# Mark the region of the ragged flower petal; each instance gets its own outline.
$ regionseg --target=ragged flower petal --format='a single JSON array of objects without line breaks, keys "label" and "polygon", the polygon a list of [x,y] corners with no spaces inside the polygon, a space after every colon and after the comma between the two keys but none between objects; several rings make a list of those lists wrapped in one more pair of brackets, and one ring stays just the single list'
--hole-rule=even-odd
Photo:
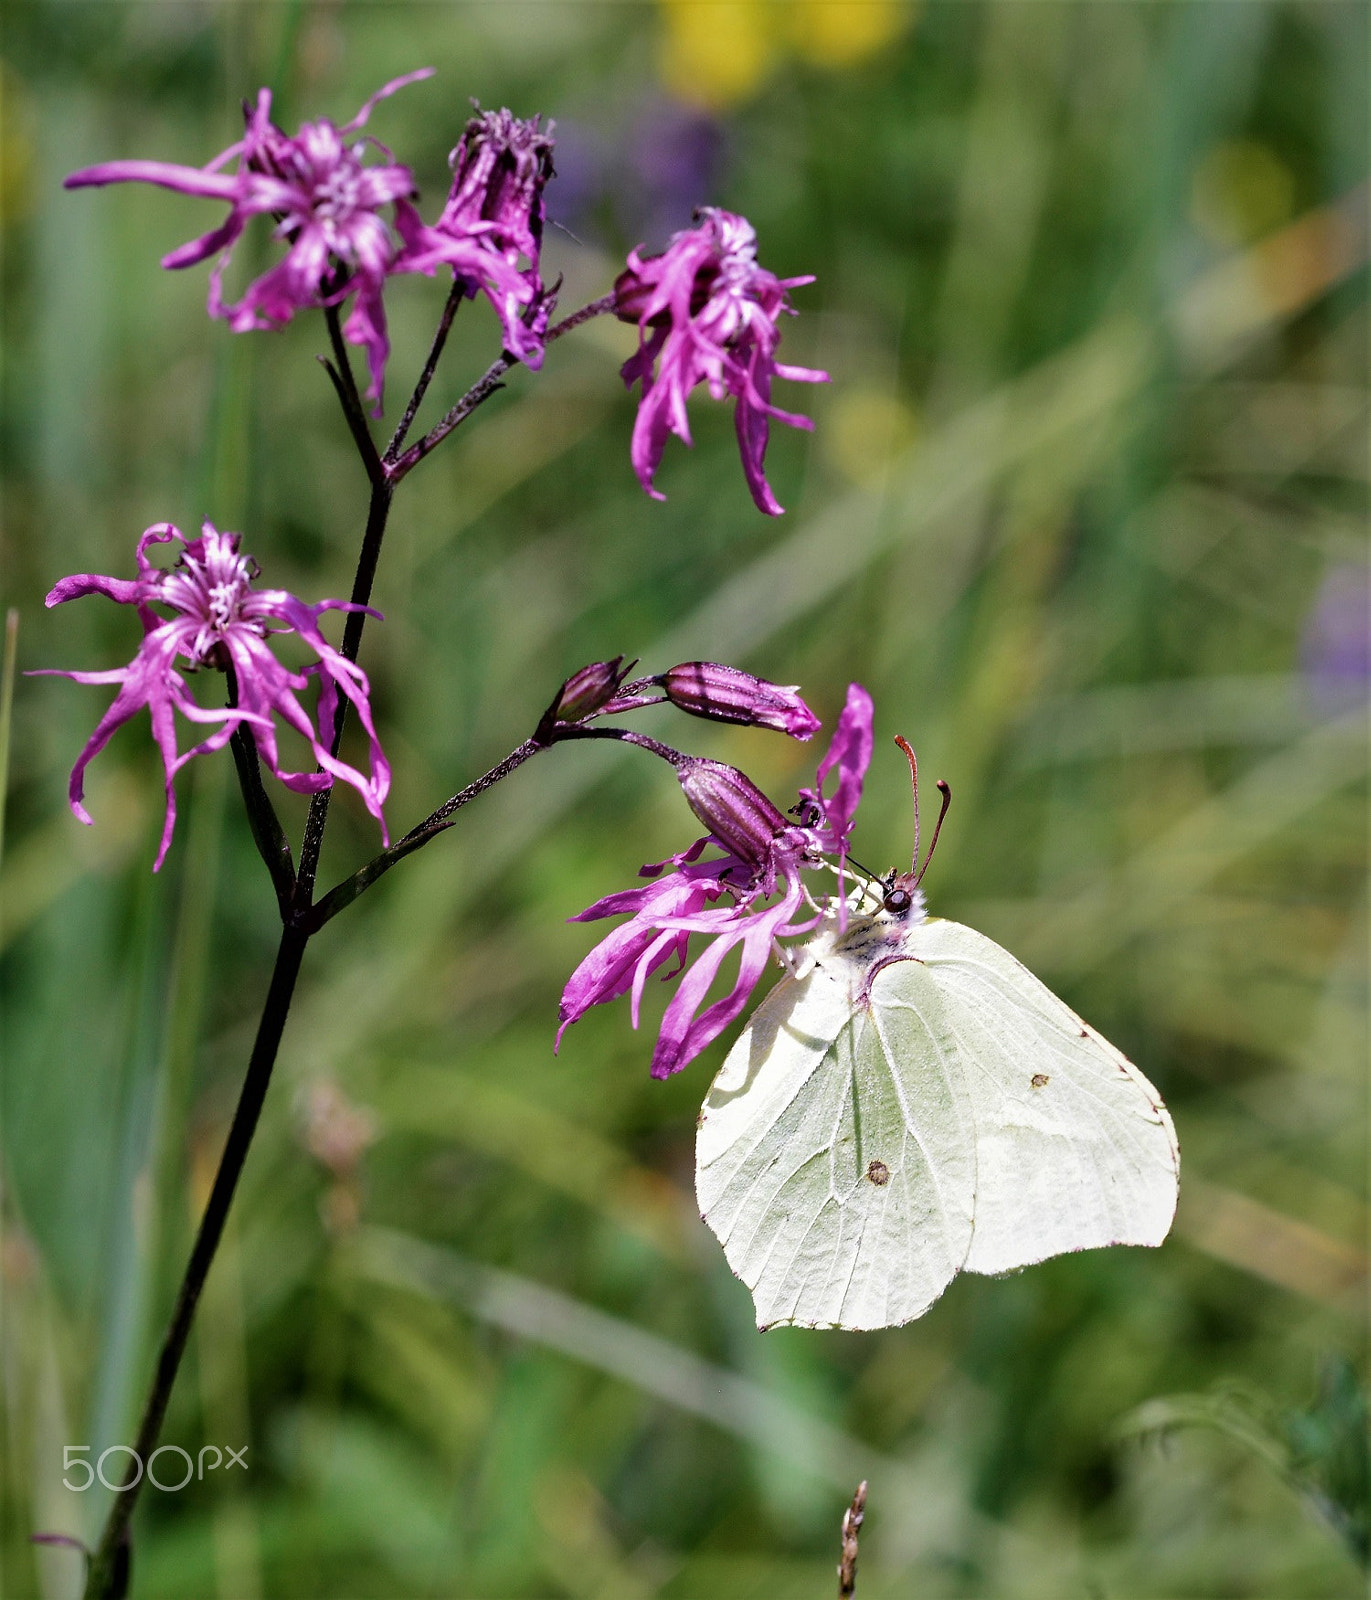
[{"label": "ragged flower petal", "polygon": [[[245,106],[245,135],[202,169],[152,161],[115,161],[80,170],[64,180],[68,189],[139,180],[193,196],[227,201],[231,211],[222,224],[164,257],[162,266],[178,270],[215,256],[207,304],[211,315],[226,319],[233,331],[281,327],[300,309],[355,301],[344,330],[346,339],[365,350],[370,377],[367,394],[379,407],[389,347],[381,295],[386,277],[397,269],[399,248],[379,213],[388,204],[397,208],[408,204],[416,189],[410,169],[389,159],[367,165],[364,159],[376,142],[344,137],[359,132],[377,101],[432,73],[425,68],[386,83],[341,129],[326,119],[303,124],[293,138],[270,121],[271,91],[263,87],[253,105]],[[274,237],[286,244],[286,257],[250,283],[237,303],[225,302],[220,285],[234,245],[253,215],[275,217]],[[236,158],[235,172],[218,170]]]},{"label": "ragged flower petal", "polygon": [[686,411],[687,396],[702,382],[716,401],[730,396],[736,402],[735,423],[745,476],[757,507],[771,516],[782,513],[763,471],[771,418],[805,429],[813,428],[808,418],[780,410],[771,403],[771,382],[777,376],[800,382],[827,382],[827,372],[777,363],[780,315],[791,313],[788,289],[811,282],[810,276],[782,280],[756,263],[756,234],[745,218],[710,206],[698,212],[696,227],[676,233],[663,254],[644,258],[636,249],[615,284],[616,315],[640,326],[640,348],[621,368],[626,385],[641,384],[641,395],[631,443],[631,462],[647,494],[662,499],[653,482],[669,434],[691,443]]},{"label": "ragged flower petal", "polygon": [[[365,673],[324,639],[318,624],[324,611],[365,609],[335,599],[308,605],[286,591],[254,588],[257,566],[240,552],[238,533],[221,533],[206,521],[200,536],[189,542],[171,523],[157,524],[142,535],[137,552],[139,576],[129,581],[82,574],[58,582],[46,599],[49,607],[94,592],[136,608],[145,636],[129,666],[106,672],[49,671],[81,682],[119,684],[118,692],[76,761],[68,784],[71,809],[84,824],[92,822],[83,805],[85,768],[120,726],[146,707],[165,767],[166,815],[154,871],[162,866],[177,816],[173,777],[192,757],[222,748],[240,727],[251,736],[266,767],[292,791],[311,794],[329,788],[337,777],[355,787],[387,837],[381,808],[389,790],[390,770],[376,734]],[[329,747],[340,692],[353,705],[370,742],[370,771],[365,773],[332,755]],[[215,708],[200,707],[187,687],[182,670],[217,669],[230,677],[233,704]],[[277,717],[306,739],[320,770],[291,772],[280,763],[276,739]],[[294,632],[317,658],[301,672],[291,672],[272,653],[275,639]],[[207,737],[183,752],[178,746],[176,712],[192,723],[214,727]],[[172,567],[156,568],[146,556],[150,545],[175,541],[182,547]],[[313,676],[320,682],[316,716],[311,718],[298,698]]]},{"label": "ragged flower petal", "polygon": [[[865,690],[853,684],[814,789],[803,792],[800,823],[791,823],[745,774],[722,763],[687,756],[676,764],[684,795],[710,832],[676,857],[642,868],[645,885],[604,897],[572,920],[587,921],[627,915],[581,962],[563,991],[558,1038],[592,1006],[630,994],[634,1027],[647,977],[674,959],[665,981],[679,981],[663,1018],[650,1070],[662,1078],[684,1067],[741,1014],[780,941],[811,932],[820,916],[804,916],[804,873],[828,868],[824,853],[839,855],[840,870],[871,749],[871,701]],[[709,993],[733,949],[740,951],[736,976],[726,995],[707,1005]],[[821,786],[836,767],[839,775],[834,797],[824,802]],[[706,941],[691,961],[691,941]]]}]

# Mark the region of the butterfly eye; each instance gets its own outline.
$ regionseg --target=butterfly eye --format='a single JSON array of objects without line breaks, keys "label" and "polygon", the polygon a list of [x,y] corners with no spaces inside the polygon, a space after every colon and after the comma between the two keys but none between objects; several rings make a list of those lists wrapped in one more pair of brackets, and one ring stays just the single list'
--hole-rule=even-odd
[{"label": "butterfly eye", "polygon": [[884,909],[893,914],[899,915],[908,911],[912,903],[911,895],[904,888],[893,888],[884,895],[883,903]]}]

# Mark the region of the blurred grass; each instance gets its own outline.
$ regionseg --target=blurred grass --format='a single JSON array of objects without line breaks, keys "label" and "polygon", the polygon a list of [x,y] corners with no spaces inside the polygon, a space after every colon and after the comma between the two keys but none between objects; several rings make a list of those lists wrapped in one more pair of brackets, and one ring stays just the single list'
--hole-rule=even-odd
[{"label": "blurred grass", "polygon": [[[876,694],[879,738],[857,851],[878,867],[909,848],[898,731],[958,796],[930,887],[935,908],[1000,938],[1140,1063],[1169,1099],[1186,1153],[1181,1216],[1162,1251],[1083,1254],[1002,1281],[960,1280],[922,1322],[875,1336],[753,1331],[748,1298],[693,1215],[691,1138],[711,1059],[664,1086],[645,1077],[650,1036],[607,1007],[550,1052],[557,993],[588,939],[563,919],[692,836],[673,784],[615,752],[561,750],[525,768],[411,870],[394,874],[317,942],[167,1437],[186,1446],[250,1442],[250,1470],[149,1499],[137,1550],[139,1595],[768,1596],[829,1593],[839,1517],[859,1473],[871,1476],[862,1596],[1344,1597],[1364,1592],[1352,1542],[1310,1505],[1310,1485],[1357,1484],[1320,1372],[1365,1373],[1366,1155],[1365,685],[1326,618],[1366,614],[1366,13],[1360,6],[927,3],[505,5],[19,5],[6,14],[3,90],[5,603],[20,609],[20,667],[126,660],[128,619],[95,604],[45,615],[40,596],[68,570],[127,570],[136,533],[154,519],[242,526],[269,579],[312,596],[347,592],[364,485],[313,359],[317,324],[241,339],[203,318],[204,273],[161,274],[157,256],[208,224],[206,207],[147,189],[63,195],[65,169],[122,154],[202,162],[233,138],[236,100],[270,79],[284,120],[350,113],[384,76],[432,63],[440,74],[378,110],[375,133],[414,164],[431,206],[469,95],[556,117],[564,143],[547,256],[571,303],[598,293],[663,205],[710,200],[748,212],[775,271],[818,274],[785,338],[790,359],[830,368],[812,439],[780,429],[771,449],[785,520],[752,511],[721,408],[696,407],[697,449],[669,449],[655,506],[630,477],[620,328],[595,326],[511,387],[399,497],[367,642],[402,827],[520,740],[560,677],[589,658],[719,656],[803,687],[829,720],[854,676]],[[125,1438],[192,1219],[233,1103],[270,958],[272,899],[222,771],[199,771],[167,869],[150,879],[157,788],[145,740],[122,734],[90,775],[91,831],[64,812],[65,773],[96,715],[96,697],[66,682],[25,679],[15,695],[3,878],[3,1573],[9,1594],[71,1595],[79,1559],[24,1542],[35,1527],[90,1534],[99,1507],[61,1487],[62,1445]],[[722,152],[696,194],[660,194],[631,164],[674,91],[711,120]],[[1172,1418],[1234,1383],[1287,1432],[1279,1462],[1212,1428],[1119,1442],[1121,1418]],[[814,754],[755,732],[692,726],[671,735],[747,768],[779,798],[808,778]],[[392,293],[392,403],[422,358],[439,291],[406,281]],[[490,358],[494,323],[478,305],[459,317],[434,413]],[[367,819],[340,805],[324,874],[348,871],[374,843]]]}]

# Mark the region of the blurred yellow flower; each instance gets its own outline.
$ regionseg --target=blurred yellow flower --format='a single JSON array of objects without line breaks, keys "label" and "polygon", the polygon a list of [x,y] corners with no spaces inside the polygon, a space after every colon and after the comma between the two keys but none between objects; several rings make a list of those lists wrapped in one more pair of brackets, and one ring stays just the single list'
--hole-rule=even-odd
[{"label": "blurred yellow flower", "polygon": [[895,394],[885,390],[849,389],[836,394],[826,408],[819,436],[826,459],[849,481],[865,486],[878,482],[888,467],[912,446],[918,433],[918,418],[914,411]]},{"label": "blurred yellow flower", "polygon": [[796,50],[811,61],[824,65],[843,66],[859,62],[896,38],[910,19],[912,8],[902,0],[783,0],[772,9],[785,14],[788,34]]},{"label": "blurred yellow flower", "polygon": [[906,27],[915,10],[912,0],[660,0],[664,26],[661,66],[664,85],[680,100],[714,110],[742,101],[759,87],[783,52],[794,52],[817,64],[843,67],[867,58],[895,38]]},{"label": "blurred yellow flower", "polygon": [[680,100],[715,110],[744,98],[758,86],[769,69],[777,47],[768,0],[662,0],[665,25],[663,44],[662,75],[665,86]]},{"label": "blurred yellow flower", "polygon": [[7,63],[0,62],[0,220],[6,225],[16,222],[28,212],[32,198],[33,121],[27,87]]}]

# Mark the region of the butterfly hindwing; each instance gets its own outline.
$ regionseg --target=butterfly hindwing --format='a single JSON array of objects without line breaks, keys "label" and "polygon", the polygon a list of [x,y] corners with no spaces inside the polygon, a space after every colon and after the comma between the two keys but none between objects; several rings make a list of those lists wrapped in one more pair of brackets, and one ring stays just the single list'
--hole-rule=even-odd
[{"label": "butterfly hindwing", "polygon": [[702,1110],[697,1148],[697,1192],[703,1216],[719,1237],[733,1270],[753,1291],[758,1323],[871,1328],[906,1322],[926,1310],[960,1268],[971,1240],[975,1161],[969,1107],[934,994],[923,1008],[902,1005],[883,1016],[853,1002],[849,971],[818,967],[802,980],[783,979],[731,1051]]},{"label": "butterfly hindwing", "polygon": [[895,962],[876,975],[870,998],[876,1015],[919,1002],[930,984],[935,990],[951,1034],[975,1117],[976,1167],[975,1227],[965,1270],[997,1274],[1066,1252],[1115,1244],[1158,1245],[1170,1227],[1176,1204],[1178,1157],[1174,1128],[1157,1092],[1140,1072],[1007,952],[972,928],[935,918],[909,931],[904,948],[918,960]]}]

